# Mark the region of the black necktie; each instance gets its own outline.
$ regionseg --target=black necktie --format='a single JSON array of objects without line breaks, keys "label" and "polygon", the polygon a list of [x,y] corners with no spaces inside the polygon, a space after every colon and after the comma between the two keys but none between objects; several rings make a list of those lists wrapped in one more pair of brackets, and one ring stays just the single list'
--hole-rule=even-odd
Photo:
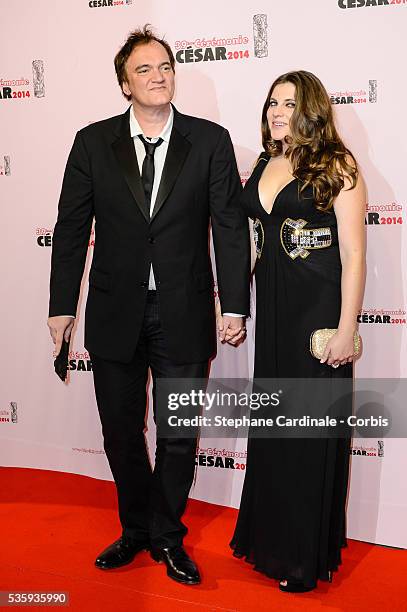
[{"label": "black necktie", "polygon": [[150,209],[152,192],[153,188],[155,171],[154,166],[154,157],[155,149],[164,141],[161,137],[154,143],[146,141],[142,135],[139,135],[140,140],[143,142],[146,154],[142,166],[142,182],[144,190],[146,202],[146,211],[150,218]]}]

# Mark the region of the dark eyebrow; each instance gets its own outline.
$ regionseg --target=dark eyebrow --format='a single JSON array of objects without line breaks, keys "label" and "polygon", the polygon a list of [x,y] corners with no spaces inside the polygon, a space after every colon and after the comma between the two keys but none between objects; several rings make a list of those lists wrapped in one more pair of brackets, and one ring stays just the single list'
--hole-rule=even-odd
[{"label": "dark eyebrow", "polygon": [[[291,98],[289,99],[285,99],[284,102],[288,102],[291,101],[295,102],[295,99]],[[270,100],[270,101],[274,100],[272,101],[278,101],[275,98],[271,97]]]},{"label": "dark eyebrow", "polygon": [[[139,65],[134,69],[138,70],[144,68],[151,68],[152,66],[148,64],[141,64],[143,65]],[[160,64],[159,63],[159,67],[165,66],[166,65],[170,65],[170,63],[169,61],[165,61]]]}]

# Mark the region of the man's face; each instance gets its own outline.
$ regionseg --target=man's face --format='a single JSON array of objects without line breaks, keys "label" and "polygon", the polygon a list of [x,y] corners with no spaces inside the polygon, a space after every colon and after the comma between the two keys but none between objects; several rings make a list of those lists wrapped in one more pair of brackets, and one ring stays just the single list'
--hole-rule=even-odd
[{"label": "man's face", "polygon": [[123,92],[127,95],[131,95],[133,103],[142,107],[159,107],[167,105],[173,98],[175,85],[174,72],[172,69],[168,55],[164,47],[155,40],[149,43],[137,46],[130,55],[125,65],[127,80],[122,84]]}]

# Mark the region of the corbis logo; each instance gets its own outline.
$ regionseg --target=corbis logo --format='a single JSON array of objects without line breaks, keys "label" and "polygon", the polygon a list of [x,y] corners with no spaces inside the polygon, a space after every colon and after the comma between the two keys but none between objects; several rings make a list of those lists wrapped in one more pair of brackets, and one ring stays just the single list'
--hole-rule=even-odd
[{"label": "corbis logo", "polygon": [[120,7],[130,5],[132,4],[132,0],[88,0],[88,4],[89,8],[115,7]]},{"label": "corbis logo", "polygon": [[17,424],[18,422],[18,408],[17,403],[12,401],[10,404],[8,409],[0,409],[0,423],[10,423]]},{"label": "corbis logo", "polygon": [[3,159],[3,164],[0,164],[0,176],[11,176],[11,169],[10,156],[4,154]]},{"label": "corbis logo", "polygon": [[376,226],[381,225],[392,226],[403,225],[403,205],[396,202],[389,202],[391,203],[379,204],[381,203],[373,204],[366,203],[365,225]]},{"label": "corbis logo", "polygon": [[226,469],[241,470],[245,471],[247,452],[245,451],[230,451],[226,449],[206,448],[207,449],[198,448],[197,450],[195,464],[198,466]]},{"label": "corbis logo", "polygon": [[31,64],[32,74],[32,87],[30,88],[30,80],[24,77],[21,77],[17,79],[6,79],[0,78],[0,100],[18,100],[29,99],[33,96],[36,98],[43,98],[45,95],[44,64],[43,60],[33,60]]},{"label": "corbis logo", "polygon": [[398,5],[407,4],[407,0],[337,0],[338,6],[342,9],[361,8],[365,8],[383,6],[394,6]]},{"label": "corbis logo", "polygon": [[332,105],[340,105],[376,103],[377,101],[377,80],[371,79],[373,80],[369,80],[368,90],[364,89],[356,90],[341,90],[330,92],[328,93]]},{"label": "corbis logo", "polygon": [[390,309],[362,308],[357,317],[357,322],[364,324],[381,324],[406,325],[406,316],[407,314],[405,310],[401,308],[397,309]]},{"label": "corbis logo", "polygon": [[350,454],[353,456],[370,457],[380,457],[380,458],[384,457],[384,440],[377,440],[377,446],[373,446],[353,445],[350,450]]},{"label": "corbis logo", "polygon": [[[52,229],[41,227],[36,227],[35,234],[37,245],[41,247],[52,247],[53,236],[54,230]],[[91,233],[89,243],[89,247],[94,247],[95,241],[95,232],[92,226]]]}]

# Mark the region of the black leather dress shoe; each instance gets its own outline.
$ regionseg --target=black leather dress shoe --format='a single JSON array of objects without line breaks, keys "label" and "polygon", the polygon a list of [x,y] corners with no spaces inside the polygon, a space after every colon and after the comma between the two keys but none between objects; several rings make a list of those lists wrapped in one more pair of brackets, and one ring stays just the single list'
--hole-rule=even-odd
[{"label": "black leather dress shoe", "polygon": [[283,581],[287,583],[285,584],[279,583],[279,588],[282,592],[295,593],[301,593],[308,592],[315,589],[317,585],[309,586],[305,586],[303,583],[299,582]]},{"label": "black leather dress shoe", "polygon": [[95,561],[95,565],[97,568],[106,570],[118,568],[132,562],[137,553],[143,550],[148,550],[150,546],[148,540],[136,541],[121,537],[102,552]]},{"label": "black leather dress shoe", "polygon": [[183,584],[192,585],[199,584],[201,580],[199,572],[195,564],[187,554],[182,546],[174,546],[176,547],[164,548],[151,548],[151,557],[158,562],[163,561],[167,567],[167,575],[174,580]]}]

